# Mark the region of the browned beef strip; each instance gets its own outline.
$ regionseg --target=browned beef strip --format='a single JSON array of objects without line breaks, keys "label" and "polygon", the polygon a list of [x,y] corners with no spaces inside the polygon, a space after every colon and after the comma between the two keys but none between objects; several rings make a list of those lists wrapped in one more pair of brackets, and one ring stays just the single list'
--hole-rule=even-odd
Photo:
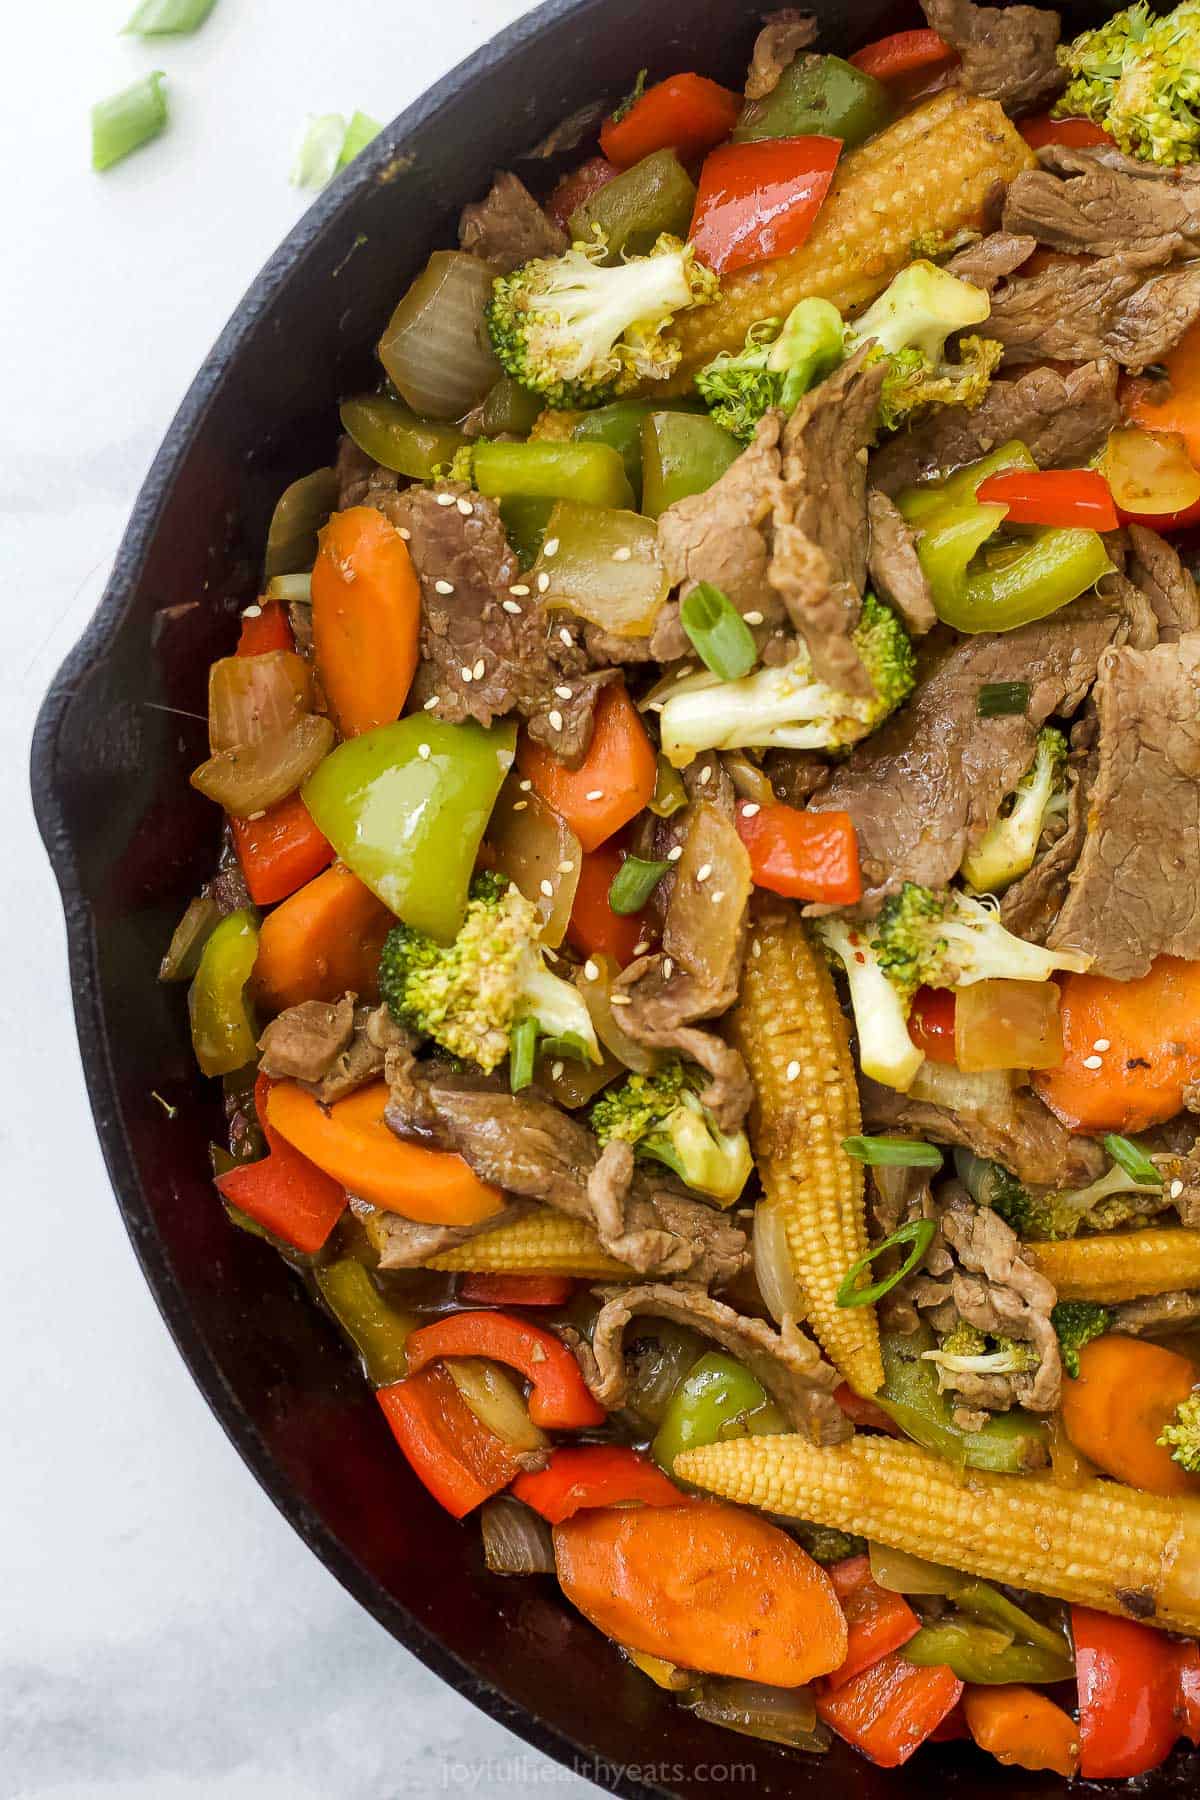
[{"label": "browned beef strip", "polygon": [[853,1428],[832,1397],[840,1377],[813,1342],[789,1320],[780,1332],[764,1321],[743,1316],[696,1285],[648,1283],[625,1289],[601,1288],[605,1303],[596,1319],[590,1346],[582,1340],[575,1346],[589,1388],[600,1404],[613,1411],[623,1405],[628,1393],[629,1377],[623,1350],[624,1333],[632,1317],[660,1318],[694,1328],[737,1358],[776,1401],[794,1429],[823,1445],[846,1440]]},{"label": "browned beef strip", "polygon": [[[1050,715],[1072,711],[1095,676],[1098,659],[1120,625],[1120,616],[1111,603],[1089,596],[1045,619],[1004,634],[971,636],[948,645],[941,636],[928,640],[914,696],[879,731],[856,746],[811,803],[813,811],[848,811],[856,827],[868,905],[875,908],[883,897],[907,881],[940,890],[956,875],[966,851],[979,840],[1033,759],[1037,730]],[[979,688],[987,682],[1027,680],[1031,694],[1026,714],[980,720],[977,705]]]},{"label": "browned beef strip", "polygon": [[1183,635],[1200,629],[1200,597],[1194,577],[1183,565],[1177,551],[1155,531],[1144,526],[1134,525],[1128,527],[1131,553],[1128,572],[1129,578],[1146,596],[1157,620],[1159,641],[1175,642]]},{"label": "browned beef strip", "polygon": [[1193,633],[1144,653],[1127,647],[1108,649],[1101,658],[1095,695],[1100,727],[1097,777],[1090,796],[1088,833],[1062,909],[1048,940],[1051,946],[1081,949],[1094,957],[1094,972],[1124,981],[1142,976],[1161,953],[1200,959],[1200,886],[1194,876],[1200,864],[1200,633]]},{"label": "browned beef strip", "polygon": [[981,287],[990,294],[998,283],[1012,274],[1032,255],[1037,246],[1036,238],[1004,230],[998,230],[958,252],[945,263],[946,270],[957,278]]},{"label": "browned beef strip", "polygon": [[520,180],[509,172],[498,172],[486,199],[465,206],[459,224],[459,248],[492,265],[498,275],[507,275],[529,260],[559,256],[570,246],[567,234],[551,219]]},{"label": "browned beef strip", "polygon": [[1194,179],[1177,179],[1177,172],[1119,157],[1115,161],[1092,150],[1049,144],[1039,154],[1040,168],[1019,173],[1007,189],[1002,217],[1006,231],[1031,234],[1043,245],[1061,251],[1107,257],[1133,251],[1152,252],[1159,266],[1186,255],[1194,255],[1200,243],[1200,184]]},{"label": "browned beef strip", "polygon": [[569,646],[562,638],[559,621],[531,595],[514,600],[509,589],[521,584],[519,567],[494,503],[457,486],[436,490],[415,486],[378,502],[391,520],[405,534],[422,586],[421,658],[412,690],[412,705],[426,706],[439,718],[457,724],[470,717],[484,725],[515,711],[527,721],[529,733],[572,766],[581,760],[590,742],[598,690],[616,675],[613,670],[589,671],[587,652],[572,633]]},{"label": "browned beef strip", "polygon": [[360,504],[374,504],[378,494],[397,491],[399,479],[396,473],[385,469],[359,448],[351,437],[343,435],[339,441],[335,470],[338,481],[338,509],[343,510]]},{"label": "browned beef strip", "polygon": [[922,9],[931,27],[961,53],[961,84],[972,94],[999,101],[1009,113],[1020,114],[1045,102],[1065,84],[1065,75],[1057,63],[1056,52],[1061,30],[1060,14],[1042,7],[1011,5],[1000,8],[975,5],[971,0],[922,0]]},{"label": "browned beef strip", "polygon": [[348,993],[335,1003],[311,1000],[287,1008],[268,1025],[259,1040],[260,1070],[271,1078],[319,1082],[351,1042],[354,1030],[354,993]]},{"label": "browned beef strip", "polygon": [[1041,849],[1031,869],[1006,889],[1001,897],[1001,921],[1010,932],[1030,942],[1044,945],[1066,897],[1068,879],[1081,853],[1087,830],[1088,798],[1095,773],[1095,757],[1091,752],[1072,752],[1068,774],[1068,807],[1064,830],[1046,847]]},{"label": "browned beef strip", "polygon": [[1166,1336],[1195,1327],[1200,1321],[1200,1292],[1180,1290],[1174,1292],[1137,1299],[1119,1304],[1113,1310],[1114,1315],[1113,1330],[1125,1335],[1153,1337]]},{"label": "browned beef strip", "polygon": [[355,1009],[353,1035],[349,1043],[318,1081],[305,1084],[322,1105],[330,1105],[384,1074],[386,1056],[392,1051],[410,1056],[417,1042],[413,1035],[395,1022],[386,1006],[373,1007],[362,1005]]},{"label": "browned beef strip", "polygon": [[876,592],[895,606],[912,637],[925,636],[938,623],[929,583],[918,559],[914,534],[892,501],[878,490],[872,490],[868,497],[870,533],[868,572]]},{"label": "browned beef strip", "polygon": [[783,8],[767,16],[755,42],[744,90],[747,100],[760,100],[774,91],[782,74],[800,51],[808,48],[818,37],[818,24],[814,14],[794,8]]},{"label": "browned beef strip", "polygon": [[350,1206],[378,1257],[380,1268],[386,1270],[426,1266],[433,1257],[516,1220],[534,1210],[532,1203],[522,1200],[510,1200],[498,1213],[472,1226],[456,1227],[415,1221],[352,1197]]},{"label": "browned beef strip", "polygon": [[912,1098],[861,1077],[864,1122],[870,1129],[911,1131],[914,1135],[970,1149],[978,1156],[998,1162],[1024,1183],[1064,1190],[1085,1185],[1103,1173],[1107,1161],[1099,1145],[1089,1138],[1071,1136],[1043,1103],[1028,1089],[1013,1090],[1003,1111],[992,1105],[980,1110],[970,1109],[965,1102],[952,1111],[935,1103]]},{"label": "browned beef strip", "polygon": [[1013,438],[1025,443],[1040,468],[1084,465],[1121,421],[1116,396],[1116,364],[1109,360],[1070,370],[1065,376],[1050,368],[1036,368],[1015,379],[993,381],[981,405],[971,411],[963,407],[946,407],[884,445],[871,459],[871,482],[893,498],[904,487],[965,465]]},{"label": "browned beef strip", "polygon": [[763,768],[776,797],[785,803],[800,808],[804,807],[812,795],[825,786],[831,772],[828,760],[815,752],[784,750],[771,750],[763,760]]},{"label": "browned beef strip", "polygon": [[1153,273],[1162,260],[1153,248],[1104,257],[1087,264],[1059,263],[1028,277],[1018,276],[1001,285],[993,295],[987,334],[1004,345],[1003,367],[1056,359],[1082,363],[1109,356],[1124,368],[1138,370],[1163,359],[1200,314],[1200,258],[1163,273]]},{"label": "browned beef strip", "polygon": [[[771,411],[760,421],[751,443],[708,491],[676,502],[664,511],[658,521],[658,549],[670,583],[685,593],[698,581],[709,581],[720,587],[740,612],[758,612],[771,624],[786,618],[783,602],[769,582],[770,524],[779,485],[781,414]],[[673,660],[666,654],[658,660]]]}]

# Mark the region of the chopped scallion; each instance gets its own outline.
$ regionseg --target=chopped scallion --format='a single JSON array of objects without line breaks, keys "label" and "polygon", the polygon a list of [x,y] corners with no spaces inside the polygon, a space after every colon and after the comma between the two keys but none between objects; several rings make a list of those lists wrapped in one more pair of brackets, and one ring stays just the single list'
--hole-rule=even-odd
[{"label": "chopped scallion", "polygon": [[653,861],[631,856],[625,859],[609,887],[609,906],[613,912],[623,916],[637,913],[644,907],[659,882],[671,865],[665,861]]},{"label": "chopped scallion", "polygon": [[[935,1220],[921,1218],[909,1221],[876,1245],[848,1270],[837,1291],[836,1304],[843,1308],[858,1307],[873,1304],[885,1295],[919,1265],[932,1243],[937,1228]],[[912,1248],[900,1267],[873,1285],[861,1288],[857,1286],[858,1280],[884,1251],[910,1243]]]},{"label": "chopped scallion", "polygon": [[323,188],[338,170],[347,135],[346,121],[340,113],[311,118],[291,172],[291,183],[298,187],[315,190]]},{"label": "chopped scallion", "polygon": [[632,89],[624,97],[615,108],[611,116],[613,123],[619,123],[628,115],[643,96],[645,91],[648,69],[644,68],[639,71]]},{"label": "chopped scallion", "polygon": [[337,164],[339,170],[346,167],[379,133],[383,129],[381,123],[361,111],[355,111],[350,120]]},{"label": "chopped scallion", "polygon": [[168,121],[168,106],[161,85],[166,75],[157,69],[120,92],[95,104],[91,110],[92,166],[95,171],[105,171],[136,149],[161,133]]},{"label": "chopped scallion", "polygon": [[687,595],[681,606],[680,619],[685,632],[704,664],[723,681],[732,681],[746,675],[757,661],[757,652],[753,636],[745,621],[721,589],[710,582],[699,582]]},{"label": "chopped scallion", "polygon": [[1147,1186],[1162,1186],[1163,1176],[1143,1149],[1129,1138],[1116,1134],[1108,1134],[1104,1139],[1104,1147],[1114,1162],[1118,1165],[1137,1183]]},{"label": "chopped scallion", "polygon": [[215,0],[142,0],[124,28],[124,34],[147,36],[190,33],[198,29],[205,21],[215,5]]},{"label": "chopped scallion", "polygon": [[538,1039],[538,1021],[531,1015],[517,1021],[512,1028],[510,1039],[510,1091],[516,1093],[529,1086],[533,1078]]},{"label": "chopped scallion", "polygon": [[942,1157],[940,1151],[932,1144],[902,1137],[885,1135],[867,1136],[851,1136],[843,1141],[842,1148],[850,1156],[870,1166],[902,1166],[936,1168],[941,1167]]},{"label": "chopped scallion", "polygon": [[987,718],[1024,714],[1027,710],[1030,694],[1029,683],[1020,681],[984,683],[979,687],[977,698],[977,716]]}]

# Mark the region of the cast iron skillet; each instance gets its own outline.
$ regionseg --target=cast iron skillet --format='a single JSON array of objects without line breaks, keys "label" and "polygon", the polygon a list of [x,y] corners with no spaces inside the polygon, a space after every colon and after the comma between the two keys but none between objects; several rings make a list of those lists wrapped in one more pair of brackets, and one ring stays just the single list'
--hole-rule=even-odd
[{"label": "cast iron skillet", "polygon": [[[1057,1778],[1012,1772],[960,1745],[924,1751],[906,1770],[884,1774],[837,1745],[827,1759],[809,1759],[701,1724],[636,1672],[542,1580],[502,1580],[484,1570],[475,1525],[457,1526],[409,1474],[346,1348],[274,1252],[228,1223],[208,1180],[207,1142],[221,1134],[218,1089],[195,1072],[180,988],[159,988],[154,973],[179,912],[214,865],[218,814],[187,786],[188,772],[207,755],[203,716],[207,664],[234,644],[236,613],[254,597],[270,510],[286,483],[332,457],[339,397],[374,380],[372,347],[397,298],[433,248],[453,243],[457,210],[562,119],[598,96],[616,97],[644,64],[652,79],[691,66],[739,86],[765,0],[550,0],[459,67],[390,127],[307,214],[251,287],[189,391],[143,487],[99,612],[53,683],[36,726],[31,773],[38,822],[63,894],[79,1039],[97,1131],[131,1240],[169,1330],[218,1419],[279,1510],[347,1588],[398,1639],[468,1698],[539,1748],[620,1795],[704,1800],[735,1786],[761,1796],[844,1792],[862,1800],[909,1800],[929,1790],[1030,1800],[1062,1790]],[[862,0],[850,10],[813,0],[825,20],[821,47],[842,51],[915,20],[888,0]],[[1141,1790],[1159,1796],[1191,1787],[1183,1756]],[[179,1108],[171,1119],[151,1091]]]}]

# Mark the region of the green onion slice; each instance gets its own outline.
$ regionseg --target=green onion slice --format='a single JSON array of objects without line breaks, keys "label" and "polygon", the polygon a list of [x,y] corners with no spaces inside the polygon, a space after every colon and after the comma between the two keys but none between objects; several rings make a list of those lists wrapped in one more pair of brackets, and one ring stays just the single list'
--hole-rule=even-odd
[{"label": "green onion slice", "polygon": [[1117,1134],[1108,1134],[1104,1139],[1104,1146],[1114,1163],[1118,1164],[1133,1180],[1142,1185],[1162,1186],[1163,1177],[1144,1150],[1132,1140]]},{"label": "green onion slice", "polygon": [[346,121],[340,113],[311,118],[289,178],[294,186],[314,190],[323,188],[338,170],[347,135]]},{"label": "green onion slice", "polygon": [[[874,1247],[848,1270],[837,1291],[836,1304],[843,1308],[864,1306],[877,1302],[919,1265],[932,1243],[937,1228],[936,1221],[929,1219],[916,1219],[906,1223]],[[898,1269],[871,1286],[861,1288],[857,1286],[858,1279],[884,1251],[904,1244],[912,1244],[912,1249]]]},{"label": "green onion slice", "polygon": [[984,683],[979,687],[977,698],[977,715],[982,718],[1024,714],[1027,710],[1030,696],[1030,686],[1026,681]]},{"label": "green onion slice", "polygon": [[537,1051],[538,1028],[536,1019],[531,1015],[518,1020],[513,1026],[510,1038],[510,1091],[516,1093],[529,1086],[532,1081]]},{"label": "green onion slice", "polygon": [[610,909],[621,916],[635,914],[643,908],[670,865],[667,861],[652,861],[630,856],[623,863],[611,883],[608,896]]},{"label": "green onion slice", "polygon": [[383,129],[381,123],[361,111],[355,111],[350,120],[337,163],[337,170],[345,168],[379,133]]},{"label": "green onion slice", "polygon": [[939,1168],[942,1162],[941,1152],[933,1145],[922,1141],[902,1137],[885,1135],[867,1136],[851,1136],[842,1141],[842,1148],[850,1156],[870,1166],[901,1166]]},{"label": "green onion slice", "polygon": [[648,69],[644,68],[639,71],[632,88],[619,103],[611,114],[611,118],[614,123],[619,123],[629,114],[642,97],[645,91]]},{"label": "green onion slice", "polygon": [[124,28],[124,34],[147,36],[190,33],[199,28],[206,20],[213,8],[216,0],[142,0]]},{"label": "green onion slice", "polygon": [[92,166],[95,171],[106,170],[161,133],[167,124],[169,108],[161,87],[165,74],[157,69],[120,92],[95,104],[91,109]]},{"label": "green onion slice", "polygon": [[753,634],[721,588],[709,582],[699,582],[682,602],[680,618],[685,632],[704,664],[723,681],[732,681],[746,675],[758,660]]}]

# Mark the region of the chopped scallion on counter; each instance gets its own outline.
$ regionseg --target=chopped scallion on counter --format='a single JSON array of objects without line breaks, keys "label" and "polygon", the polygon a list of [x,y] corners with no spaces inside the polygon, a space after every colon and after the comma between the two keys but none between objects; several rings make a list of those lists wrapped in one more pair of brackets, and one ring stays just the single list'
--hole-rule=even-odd
[{"label": "chopped scallion on counter", "polygon": [[168,121],[168,105],[161,84],[165,78],[163,71],[153,71],[127,88],[95,104],[91,110],[92,166],[95,171],[104,171],[162,132]]},{"label": "chopped scallion on counter", "polygon": [[379,133],[383,129],[381,123],[362,111],[355,111],[350,120],[337,164],[339,170],[347,166]]},{"label": "chopped scallion on counter", "polygon": [[671,865],[665,861],[653,861],[631,856],[625,859],[609,887],[609,906],[613,912],[623,916],[637,913],[644,907],[659,882]]},{"label": "chopped scallion on counter", "polygon": [[207,19],[215,4],[215,0],[142,0],[124,28],[124,34],[147,36],[191,33],[198,29]]},{"label": "chopped scallion on counter", "polygon": [[722,680],[731,681],[746,675],[757,661],[757,650],[750,628],[722,590],[714,584],[701,581],[694,587],[683,601],[680,616],[684,631],[705,665]]},{"label": "chopped scallion on counter", "polygon": [[940,1151],[932,1144],[902,1137],[885,1135],[867,1136],[851,1136],[843,1140],[842,1148],[850,1157],[872,1166],[903,1166],[937,1168],[941,1166],[942,1158]]}]

